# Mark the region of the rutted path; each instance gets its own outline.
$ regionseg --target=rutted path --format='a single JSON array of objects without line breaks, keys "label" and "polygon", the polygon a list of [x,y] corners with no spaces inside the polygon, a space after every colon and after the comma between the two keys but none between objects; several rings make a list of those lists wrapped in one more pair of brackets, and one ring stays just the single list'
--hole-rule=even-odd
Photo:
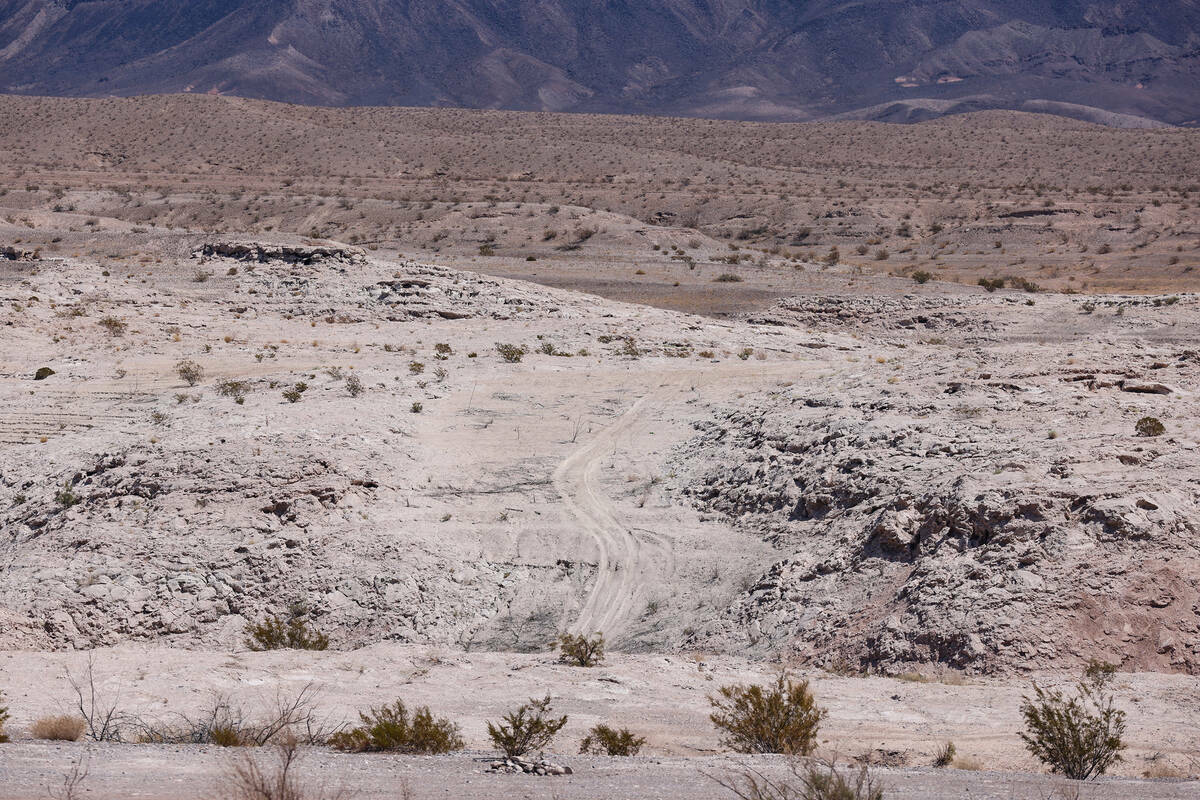
[{"label": "rutted path", "polygon": [[577,450],[560,464],[554,475],[554,483],[560,495],[588,534],[594,538],[598,550],[597,577],[586,598],[579,615],[570,628],[574,633],[587,634],[601,632],[610,642],[619,640],[629,621],[648,599],[646,589],[669,579],[672,567],[671,544],[666,538],[646,532],[635,533],[624,524],[614,503],[603,491],[598,480],[602,459],[614,451],[620,438],[630,430],[656,401],[678,390],[678,383],[672,382],[638,399],[614,424],[603,430],[589,443]]}]

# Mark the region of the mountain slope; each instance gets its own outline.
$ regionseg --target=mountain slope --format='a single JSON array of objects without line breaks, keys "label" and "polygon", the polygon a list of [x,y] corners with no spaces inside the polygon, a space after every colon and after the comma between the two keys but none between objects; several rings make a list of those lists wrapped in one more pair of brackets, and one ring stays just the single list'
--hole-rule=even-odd
[{"label": "mountain slope", "polygon": [[1018,108],[1032,100],[1073,115],[1125,114],[1176,124],[1195,124],[1200,110],[1200,0],[1168,0],[1153,5],[1127,0],[1041,2],[986,0],[639,0],[423,0],[0,0],[0,92],[94,96],[176,92],[210,92],[325,105],[441,105],[521,109],[669,113],[750,118],[811,119],[897,103],[927,109],[921,116],[937,116],[937,107]]}]

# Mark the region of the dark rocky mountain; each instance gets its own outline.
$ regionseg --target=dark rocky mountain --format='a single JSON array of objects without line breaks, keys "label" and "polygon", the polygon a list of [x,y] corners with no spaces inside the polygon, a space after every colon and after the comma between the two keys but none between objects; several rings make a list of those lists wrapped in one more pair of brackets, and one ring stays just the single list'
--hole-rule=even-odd
[{"label": "dark rocky mountain", "polygon": [[184,92],[229,94],[310,104],[347,105],[393,104],[699,115],[716,117],[802,120],[838,116],[907,121],[967,110],[1006,108],[1046,111],[1116,124],[1200,124],[1200,0],[635,0],[0,0],[0,90],[7,93],[94,96]]}]

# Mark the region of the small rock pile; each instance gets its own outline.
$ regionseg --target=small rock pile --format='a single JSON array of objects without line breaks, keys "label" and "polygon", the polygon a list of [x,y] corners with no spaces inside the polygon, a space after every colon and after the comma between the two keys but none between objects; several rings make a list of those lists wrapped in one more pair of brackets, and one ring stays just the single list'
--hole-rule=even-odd
[{"label": "small rock pile", "polygon": [[572,775],[573,771],[569,766],[554,764],[545,760],[529,761],[516,756],[492,761],[489,766],[489,771],[493,773],[516,774],[521,773],[548,776]]}]

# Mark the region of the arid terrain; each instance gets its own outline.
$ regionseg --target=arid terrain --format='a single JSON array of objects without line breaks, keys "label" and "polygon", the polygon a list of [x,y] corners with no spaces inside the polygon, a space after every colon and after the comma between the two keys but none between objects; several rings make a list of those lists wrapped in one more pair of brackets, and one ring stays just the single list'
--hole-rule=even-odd
[{"label": "arid terrain", "polygon": [[[904,127],[852,122],[809,126],[443,111],[305,109],[214,97],[125,100],[0,99],[0,249],[0,684],[14,742],[0,746],[0,797],[42,798],[87,751],[89,797],[211,797],[230,755],[214,745],[135,744],[135,725],[202,713],[220,695],[254,712],[308,687],[323,725],[346,725],[361,708],[401,697],[461,722],[467,753],[430,759],[306,751],[303,769],[365,797],[425,796],[732,797],[708,777],[734,764],[707,718],[710,697],[723,684],[768,680],[782,668],[808,679],[828,712],[819,752],[871,763],[896,798],[1071,797],[1022,746],[1019,705],[1033,683],[1065,687],[1089,661],[1115,664],[1114,694],[1129,720],[1127,757],[1080,798],[1189,798],[1200,775],[1200,431],[1198,133],[1179,130],[1121,131],[1045,117],[991,113]],[[563,779],[487,774],[486,720],[547,692],[570,720],[551,750],[576,773]],[[99,698],[122,711],[127,743],[35,742],[30,731],[42,716],[70,711],[90,654]],[[296,615],[330,637],[327,651],[248,652],[247,628],[271,615]],[[647,750],[633,760],[575,756],[580,736],[605,720],[647,736]],[[560,665],[551,649],[557,634],[604,632],[611,653],[598,668]],[[954,740],[960,769],[932,769],[936,749]]]}]

